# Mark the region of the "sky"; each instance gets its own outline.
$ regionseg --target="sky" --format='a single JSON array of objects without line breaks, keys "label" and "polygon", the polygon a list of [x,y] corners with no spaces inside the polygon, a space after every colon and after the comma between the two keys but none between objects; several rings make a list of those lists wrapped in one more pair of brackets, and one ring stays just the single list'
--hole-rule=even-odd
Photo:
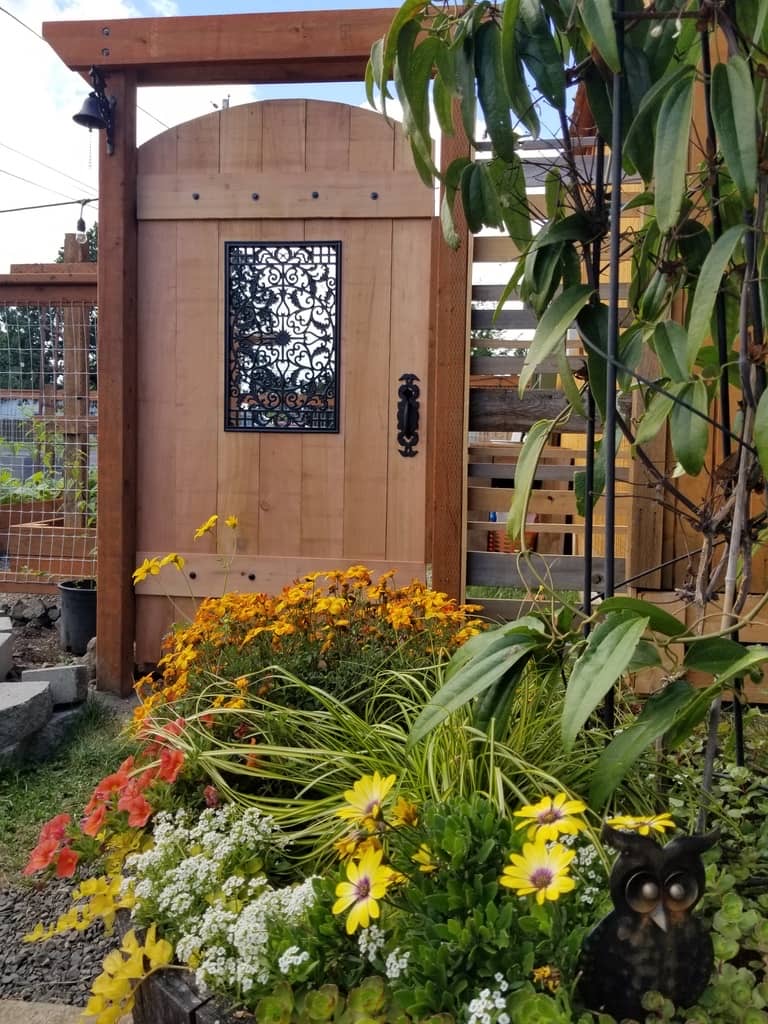
[{"label": "sky", "polygon": [[[400,0],[251,0],[224,2],[211,0],[0,0],[0,35],[4,54],[0,66],[0,273],[7,273],[11,263],[53,262],[66,232],[74,231],[80,211],[78,204],[17,212],[2,212],[10,209],[96,197],[98,175],[98,137],[72,122],[89,91],[86,81],[65,66],[46,42],[37,37],[44,21],[317,10],[400,6]],[[139,89],[137,124],[138,144],[169,127],[210,112],[229,94],[231,105],[267,98],[306,96],[361,105],[366,102],[362,82],[333,85],[156,87]],[[96,202],[83,208],[87,227],[99,216]]]}]

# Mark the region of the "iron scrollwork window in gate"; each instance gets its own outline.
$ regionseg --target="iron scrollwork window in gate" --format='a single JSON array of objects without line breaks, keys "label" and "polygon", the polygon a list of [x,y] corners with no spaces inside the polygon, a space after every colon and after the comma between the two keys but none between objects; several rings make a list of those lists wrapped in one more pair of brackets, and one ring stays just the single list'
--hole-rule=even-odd
[{"label": "iron scrollwork window in gate", "polygon": [[338,432],[339,330],[338,314],[341,242],[226,243],[226,430]]}]

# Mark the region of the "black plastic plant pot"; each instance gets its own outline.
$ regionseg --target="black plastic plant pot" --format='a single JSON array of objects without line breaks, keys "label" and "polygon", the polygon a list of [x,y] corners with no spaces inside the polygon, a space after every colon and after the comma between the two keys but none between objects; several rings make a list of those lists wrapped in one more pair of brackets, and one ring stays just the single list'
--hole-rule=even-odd
[{"label": "black plastic plant pot", "polygon": [[60,640],[62,648],[76,655],[82,655],[86,653],[88,642],[96,635],[97,607],[96,580],[87,578],[83,579],[60,582],[58,588],[60,595]]}]

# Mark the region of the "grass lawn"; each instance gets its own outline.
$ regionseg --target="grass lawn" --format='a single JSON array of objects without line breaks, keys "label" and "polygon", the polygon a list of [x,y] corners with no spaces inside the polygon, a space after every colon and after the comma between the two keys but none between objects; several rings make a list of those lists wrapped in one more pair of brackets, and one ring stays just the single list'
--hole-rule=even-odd
[{"label": "grass lawn", "polygon": [[0,883],[7,880],[20,881],[19,873],[37,839],[41,825],[56,814],[66,812],[78,817],[98,780],[116,768],[131,751],[130,743],[119,734],[124,721],[93,699],[88,704],[82,717],[68,741],[52,760],[39,764],[5,764],[0,771]]}]

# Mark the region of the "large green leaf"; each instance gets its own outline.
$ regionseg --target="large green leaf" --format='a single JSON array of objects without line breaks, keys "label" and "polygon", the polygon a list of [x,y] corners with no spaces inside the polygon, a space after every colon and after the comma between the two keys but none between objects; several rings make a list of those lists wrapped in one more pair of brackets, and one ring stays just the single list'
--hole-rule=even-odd
[{"label": "large green leaf", "polygon": [[533,375],[538,364],[551,353],[562,340],[566,332],[579,312],[587,304],[594,290],[588,285],[578,285],[567,289],[555,298],[545,312],[535,331],[534,338],[526,356],[520,376],[520,392],[522,393]]},{"label": "large green leaf", "polygon": [[583,308],[578,314],[577,323],[580,332],[586,343],[585,349],[590,388],[601,418],[605,420],[607,393],[607,370],[608,364],[606,359],[608,344],[608,306],[602,302],[597,304],[591,303]]},{"label": "large green leaf", "polygon": [[[709,424],[706,418],[709,408],[709,394],[705,384],[701,379],[682,384],[678,395],[679,401],[675,401],[670,413],[670,437],[673,450],[678,462],[689,475],[696,476],[702,469],[708,448],[709,434]],[[681,405],[682,401],[686,402],[687,406]]]},{"label": "large green leaf", "polygon": [[654,392],[647,405],[646,409],[639,422],[636,433],[635,442],[640,445],[646,444],[654,438],[670,414],[674,401],[674,397],[683,385],[675,384],[670,386],[663,392]]},{"label": "large green leaf", "polygon": [[759,462],[764,475],[768,475],[768,391],[764,391],[760,397],[755,414],[754,427],[754,440]]},{"label": "large green leaf", "polygon": [[702,637],[701,639],[692,641],[687,648],[684,659],[684,666],[688,669],[704,672],[714,676],[718,676],[728,671],[732,665],[738,663],[747,654],[747,649],[741,644],[726,637]]},{"label": "large green leaf", "polygon": [[607,65],[615,72],[621,72],[614,21],[612,0],[580,0],[580,7],[584,24],[596,48]]},{"label": "large green leaf", "polygon": [[454,65],[456,76],[456,88],[460,103],[460,109],[462,122],[466,136],[471,141],[475,139],[476,127],[476,100],[474,62],[474,46],[472,38],[466,38],[454,46]]},{"label": "large green leaf", "polygon": [[484,203],[483,172],[479,164],[469,163],[464,169],[461,175],[460,183],[463,207],[469,230],[473,233],[479,232],[484,225],[486,212]]},{"label": "large green leaf", "polygon": [[507,533],[510,538],[520,541],[522,550],[525,550],[525,527],[530,496],[539,459],[554,425],[554,420],[545,419],[535,422],[528,432],[520,452],[515,472],[515,486],[507,522]]},{"label": "large green leaf", "polygon": [[636,721],[612,740],[602,753],[593,772],[589,797],[590,807],[597,809],[603,805],[644,751],[670,728],[684,707],[689,704],[696,692],[692,686],[684,681],[679,680],[671,683],[662,690],[649,697]]},{"label": "large green leaf", "polygon": [[649,622],[649,629],[654,632],[663,634],[669,637],[678,637],[687,633],[687,625],[662,608],[642,599],[620,596],[616,596],[607,599],[601,603],[598,610],[600,614],[607,614],[613,612],[630,612],[638,616],[647,618]]},{"label": "large green leaf", "polygon": [[636,647],[649,623],[649,618],[613,612],[593,630],[587,641],[585,649],[574,664],[568,683],[562,715],[561,728],[563,743],[567,751],[572,748],[578,732],[606,695],[624,673],[632,659]]},{"label": "large green leaf", "polygon": [[624,150],[631,161],[646,182],[652,181],[653,173],[653,164],[655,132],[660,107],[664,97],[669,89],[680,81],[693,78],[693,68],[683,67],[656,81],[647,92],[629,128],[624,144]]},{"label": "large green leaf", "polygon": [[745,229],[744,225],[740,224],[727,229],[712,247],[703,263],[692,302],[688,328],[688,341],[687,364],[690,371],[694,366],[699,349],[710,332],[710,323],[717,295],[720,289],[723,275],[736,247],[741,240]]},{"label": "large green leaf", "polygon": [[460,157],[451,162],[445,173],[444,180],[444,191],[441,203],[440,212],[441,225],[445,240],[452,249],[457,249],[460,244],[460,237],[455,227],[454,216],[454,208],[456,195],[460,188],[462,175],[465,169],[472,162],[466,157]]},{"label": "large green leaf", "polygon": [[476,35],[475,48],[475,68],[479,101],[485,120],[486,128],[496,155],[505,161],[511,161],[515,156],[516,137],[512,130],[510,111],[510,101],[506,86],[502,61],[502,39],[501,30],[495,22],[489,21],[481,26]]},{"label": "large green leaf", "polygon": [[376,81],[382,97],[382,109],[385,113],[385,101],[387,94],[387,83],[392,74],[398,48],[399,38],[401,31],[429,7],[427,0],[404,0],[395,14],[385,37],[381,59],[376,61],[375,70],[378,77]]},{"label": "large green leaf", "polygon": [[414,723],[408,740],[409,746],[417,743],[453,712],[481,694],[505,677],[519,677],[518,671],[521,665],[526,663],[536,649],[546,645],[547,641],[537,630],[520,628],[506,630],[504,634],[505,645],[466,663],[454,673],[441,689],[424,708]]},{"label": "large green leaf", "polygon": [[688,165],[688,152],[693,96],[693,77],[683,77],[668,89],[659,109],[656,128],[656,142],[654,155],[655,206],[658,225],[662,232],[668,232],[676,224],[681,211]]},{"label": "large green leaf", "polygon": [[519,0],[519,6],[516,30],[517,40],[517,50],[542,96],[557,109],[561,110],[565,109],[565,70],[561,53],[550,30],[547,20],[538,0]]},{"label": "large green leaf", "polygon": [[754,92],[748,63],[742,56],[735,54],[725,63],[717,63],[712,72],[711,111],[719,144],[728,170],[741,195],[744,205],[751,209],[754,199],[757,182],[758,160],[756,135],[757,119]]},{"label": "large green leaf", "polygon": [[432,186],[435,178],[439,173],[433,162],[430,123],[429,92],[437,49],[442,45],[436,38],[430,37],[414,46],[418,28],[414,21],[403,28],[398,39],[397,58],[394,70],[396,87],[403,109],[403,126],[411,144],[414,155],[421,159],[416,160],[417,168],[426,172],[421,175],[427,185]]},{"label": "large green leaf", "polygon": [[487,177],[495,192],[500,219],[509,236],[521,250],[525,249],[532,239],[531,221],[526,190],[524,167],[520,158],[515,152],[508,162],[495,157],[483,165],[486,169]]},{"label": "large green leaf", "polygon": [[735,679],[752,674],[757,669],[768,661],[768,645],[752,645],[744,656],[733,663],[726,669],[717,673],[716,682],[722,685]]},{"label": "large green leaf", "polygon": [[528,634],[537,633],[543,636],[546,632],[546,627],[540,619],[533,616],[524,616],[514,621],[494,627],[472,637],[454,653],[445,669],[444,679],[448,681],[469,663],[480,660],[510,645],[522,630]]},{"label": "large green leaf", "polygon": [[520,0],[505,0],[502,16],[502,57],[505,81],[511,108],[533,137],[538,137],[540,126],[536,108],[527,85],[521,61],[517,50],[516,31],[519,12]]},{"label": "large green leaf", "polygon": [[687,364],[687,333],[684,327],[672,320],[665,320],[657,324],[653,333],[653,345],[660,362],[662,373],[673,381],[678,382],[688,381],[690,376]]},{"label": "large green leaf", "polygon": [[674,750],[691,735],[693,731],[707,716],[713,699],[718,695],[721,689],[717,683],[707,688],[698,690],[681,711],[665,734],[664,739],[664,745],[669,750]]}]

